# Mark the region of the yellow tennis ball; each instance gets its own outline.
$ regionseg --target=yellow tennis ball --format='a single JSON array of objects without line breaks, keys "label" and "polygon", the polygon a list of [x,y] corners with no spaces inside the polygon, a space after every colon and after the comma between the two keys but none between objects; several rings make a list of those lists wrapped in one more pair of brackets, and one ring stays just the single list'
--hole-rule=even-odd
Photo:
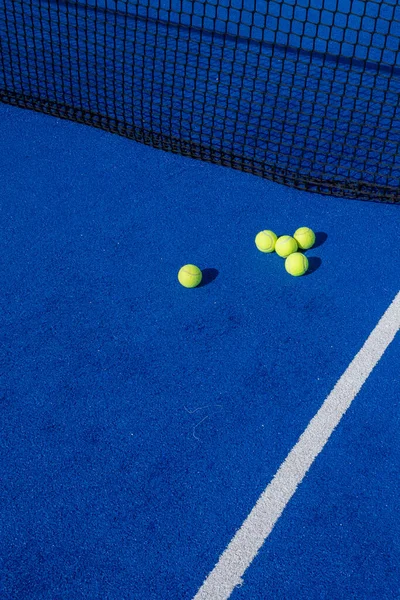
[{"label": "yellow tennis ball", "polygon": [[308,269],[309,263],[307,257],[303,254],[299,252],[296,252],[291,254],[286,258],[285,263],[285,268],[288,273],[294,276],[300,276],[305,274]]},{"label": "yellow tennis ball", "polygon": [[315,241],[315,233],[310,228],[306,227],[301,227],[296,230],[293,237],[297,241],[299,248],[304,250],[309,249],[314,245]]},{"label": "yellow tennis ball", "polygon": [[188,288],[192,288],[197,287],[200,283],[202,279],[202,273],[200,269],[196,266],[192,264],[187,264],[180,269],[178,275],[178,279],[182,286]]},{"label": "yellow tennis ball", "polygon": [[298,245],[296,241],[292,236],[285,235],[278,238],[275,245],[275,250],[278,255],[284,258],[297,251]]},{"label": "yellow tennis ball", "polygon": [[263,230],[257,234],[255,239],[255,243],[259,251],[266,253],[270,253],[273,252],[275,248],[275,244],[277,240],[277,235],[273,231],[269,230]]}]

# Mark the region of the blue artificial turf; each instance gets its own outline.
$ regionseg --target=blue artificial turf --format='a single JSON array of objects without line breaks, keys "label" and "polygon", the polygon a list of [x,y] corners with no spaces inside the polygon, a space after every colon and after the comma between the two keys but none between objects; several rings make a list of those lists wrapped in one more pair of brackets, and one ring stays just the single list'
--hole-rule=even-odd
[{"label": "blue artificial turf", "polygon": [[263,600],[267,598],[307,598],[311,600],[346,598],[392,600],[400,595],[400,581],[398,566],[400,560],[400,523],[395,517],[399,509],[400,454],[399,449],[400,403],[398,393],[400,377],[394,366],[400,361],[400,339],[398,335],[372,374],[307,476],[261,552],[248,571],[243,585],[232,594],[232,600]]},{"label": "blue artificial turf", "polygon": [[[284,458],[399,290],[399,207],[309,195],[244,174],[154,150],[87,127],[0,105],[0,169],[1,191],[0,234],[1,319],[0,398],[1,424],[0,448],[1,496],[0,597],[5,600],[158,599],[191,599]],[[328,509],[316,519],[309,517],[327,494],[337,506],[349,537],[343,558],[355,598],[367,598],[363,590],[387,589],[396,597],[398,578],[392,574],[385,589],[356,577],[360,560],[371,560],[364,541],[370,539],[365,517],[355,518],[354,505],[367,513],[370,506],[382,506],[377,478],[361,476],[364,464],[379,451],[380,441],[371,437],[364,448],[360,431],[376,400],[377,370],[304,484],[249,573],[250,598],[288,597],[292,582],[296,582],[296,598],[307,598],[312,581],[325,590],[327,563],[333,576],[337,572],[338,520]],[[279,257],[259,254],[253,240],[259,229],[270,228],[283,235],[304,224],[319,232],[320,245],[309,252],[315,271],[303,278],[289,277]],[[177,270],[189,261],[211,271],[208,284],[191,291],[178,286]],[[387,375],[385,408],[395,403],[399,340],[381,364]],[[350,482],[353,473],[364,486],[363,496],[349,503],[340,484],[342,472]],[[392,413],[380,410],[382,428],[387,420],[387,451],[392,465],[398,453],[390,423]],[[306,561],[290,564],[284,548],[308,546],[308,540],[319,547],[319,555],[301,549]],[[352,598],[346,581],[336,580],[326,597]],[[385,559],[375,559],[375,580],[385,579]],[[386,476],[382,480],[391,495],[399,484]],[[384,516],[388,522],[397,520],[392,500]],[[386,529],[380,527],[377,548],[384,548]],[[267,574],[273,593],[262,596]],[[321,482],[327,464],[333,476]],[[284,588],[277,573],[285,571]],[[329,543],[335,533],[332,553]]]}]

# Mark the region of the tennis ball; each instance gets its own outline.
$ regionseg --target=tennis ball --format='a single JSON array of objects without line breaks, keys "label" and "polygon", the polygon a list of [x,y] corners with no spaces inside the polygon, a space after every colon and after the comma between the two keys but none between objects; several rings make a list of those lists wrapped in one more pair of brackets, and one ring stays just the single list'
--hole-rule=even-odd
[{"label": "tennis ball", "polygon": [[277,235],[273,231],[269,230],[263,230],[257,234],[255,239],[255,243],[259,251],[266,253],[270,253],[273,252],[275,248],[275,244],[277,240]]},{"label": "tennis ball", "polygon": [[292,236],[285,235],[278,238],[275,245],[275,250],[278,255],[284,258],[297,251],[298,245],[296,241]]},{"label": "tennis ball", "polygon": [[299,248],[304,250],[309,249],[314,245],[315,241],[315,234],[310,228],[306,227],[301,227],[296,230],[293,237],[297,241]]},{"label": "tennis ball", "polygon": [[286,258],[285,263],[285,268],[288,273],[294,276],[300,276],[305,274],[308,269],[309,263],[307,257],[303,254],[299,252],[296,252],[291,254]]},{"label": "tennis ball", "polygon": [[180,269],[178,275],[178,279],[182,286],[189,288],[193,288],[199,285],[202,279],[202,273],[200,269],[196,266],[192,264],[187,264]]}]

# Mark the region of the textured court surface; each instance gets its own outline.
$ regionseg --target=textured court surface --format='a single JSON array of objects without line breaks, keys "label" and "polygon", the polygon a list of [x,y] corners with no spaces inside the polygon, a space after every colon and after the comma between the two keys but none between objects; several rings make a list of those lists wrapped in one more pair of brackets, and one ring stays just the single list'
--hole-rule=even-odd
[{"label": "textured court surface", "polygon": [[[76,600],[80,599],[191,600],[299,437],[399,291],[399,207],[307,195],[245,174],[165,153],[84,126],[0,105],[0,246],[1,299],[0,594],[3,600]],[[236,600],[302,599],[392,599],[399,596],[399,373],[400,346],[398,334],[309,472],[232,597]],[[319,232],[319,246],[309,251],[314,271],[302,279],[290,278],[278,257],[261,255],[254,246],[254,235],[265,226],[289,234],[304,223]],[[179,267],[190,261],[207,270],[206,285],[196,290],[183,290],[175,280]]]}]

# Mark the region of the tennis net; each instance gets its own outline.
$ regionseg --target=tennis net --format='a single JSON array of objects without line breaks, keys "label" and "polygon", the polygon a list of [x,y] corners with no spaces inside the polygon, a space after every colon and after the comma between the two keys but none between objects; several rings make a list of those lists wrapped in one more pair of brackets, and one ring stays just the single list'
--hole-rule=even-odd
[{"label": "tennis net", "polygon": [[240,169],[296,188],[344,197],[400,203],[400,52],[400,5],[394,0],[209,0],[0,0],[0,101],[98,127],[165,150]]}]

